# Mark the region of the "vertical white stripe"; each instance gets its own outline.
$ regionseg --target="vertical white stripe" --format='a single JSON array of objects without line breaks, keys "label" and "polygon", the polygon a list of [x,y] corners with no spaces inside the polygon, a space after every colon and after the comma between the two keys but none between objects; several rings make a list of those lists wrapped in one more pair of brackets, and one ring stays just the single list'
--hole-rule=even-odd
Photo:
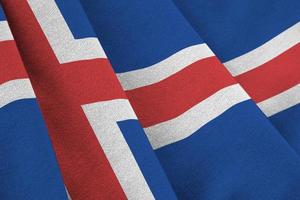
[{"label": "vertical white stripe", "polygon": [[72,199],[70,195],[66,186],[65,185],[65,189],[67,196],[68,200],[72,200]]},{"label": "vertical white stripe", "polygon": [[54,0],[28,0],[28,2],[42,29],[48,40],[56,56],[60,63],[66,63],[75,61],[91,59],[98,58],[107,58],[97,38],[93,37],[81,39],[74,39],[74,37],[63,17],[61,13]]},{"label": "vertical white stripe", "polygon": [[0,21],[0,41],[13,40],[13,37],[11,32],[7,21]]},{"label": "vertical white stripe", "polygon": [[128,199],[141,200],[139,199],[148,200],[152,200],[154,197],[133,155],[123,135],[116,122],[131,119],[136,119],[136,116],[133,111],[128,100],[122,99],[118,99],[114,100],[106,101],[82,105],[83,110],[95,133],[101,146],[105,153],[113,170],[117,177]]}]

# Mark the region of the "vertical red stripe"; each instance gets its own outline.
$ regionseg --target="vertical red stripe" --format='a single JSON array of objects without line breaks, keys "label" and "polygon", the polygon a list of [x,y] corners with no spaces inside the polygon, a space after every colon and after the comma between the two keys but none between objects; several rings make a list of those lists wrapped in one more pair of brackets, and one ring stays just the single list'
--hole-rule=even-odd
[{"label": "vertical red stripe", "polygon": [[0,44],[0,84],[6,82],[10,80],[21,78],[27,78],[28,76],[26,73],[22,62],[18,51],[16,46],[15,41],[11,40],[7,41],[1,41]]},{"label": "vertical red stripe", "polygon": [[12,24],[12,29],[26,67],[27,69],[47,124],[63,176],[64,180],[72,199],[92,200],[93,199],[126,199],[125,195],[110,166],[81,108],[80,104],[109,99],[118,98],[125,98],[108,62],[100,59],[89,61],[77,62],[61,65],[58,62],[30,8],[25,0],[21,1],[9,1],[3,1],[4,8],[7,14],[8,20]]}]

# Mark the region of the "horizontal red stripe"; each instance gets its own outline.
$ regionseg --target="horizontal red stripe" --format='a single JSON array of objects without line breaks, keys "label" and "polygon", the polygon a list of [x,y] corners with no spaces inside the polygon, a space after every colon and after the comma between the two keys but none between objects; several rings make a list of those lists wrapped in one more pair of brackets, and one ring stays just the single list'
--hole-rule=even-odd
[{"label": "horizontal red stripe", "polygon": [[240,75],[235,78],[239,82],[252,98],[256,102],[260,102],[271,97],[280,93],[294,86],[300,82],[300,71],[299,73],[300,65],[300,44],[298,44],[277,57],[262,65],[250,71]]},{"label": "horizontal red stripe", "polygon": [[176,117],[219,90],[225,87],[236,83],[216,57],[211,57],[209,58],[203,59],[192,64],[175,74],[155,84],[127,91],[126,93],[139,119],[144,127],[147,127]]},{"label": "horizontal red stripe", "polygon": [[[44,65],[40,65],[36,68],[30,66],[34,65],[28,65],[28,73],[29,73],[34,85],[34,89],[38,90],[40,94],[45,93],[49,98],[53,98],[57,103],[66,104],[71,104],[78,107],[84,104],[119,98],[126,98],[125,94],[122,90],[120,85],[114,73],[108,60],[106,59],[94,59],[92,60],[87,60],[64,64],[50,63],[45,63]],[[58,102],[60,98],[63,102]]]},{"label": "horizontal red stripe", "polygon": [[7,41],[1,41],[0,44],[0,84],[8,81],[11,80],[22,78],[27,78],[28,76],[26,72],[20,56],[16,46],[15,41],[11,40]]},{"label": "horizontal red stripe", "polygon": [[72,199],[84,200],[89,199],[126,199],[125,195],[88,121],[81,108],[81,104],[116,98],[126,98],[107,60],[96,59],[94,60],[77,62],[60,65],[57,60],[46,38],[26,1],[4,1],[3,4],[9,21],[21,54],[31,80],[43,113],[63,176],[64,180]]}]

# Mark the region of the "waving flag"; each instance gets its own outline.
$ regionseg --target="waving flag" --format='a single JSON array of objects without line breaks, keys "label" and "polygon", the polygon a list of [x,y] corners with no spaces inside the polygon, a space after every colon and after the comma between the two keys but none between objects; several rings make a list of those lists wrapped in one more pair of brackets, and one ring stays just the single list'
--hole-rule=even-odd
[{"label": "waving flag", "polygon": [[[249,94],[259,107],[293,147],[300,155],[300,74],[299,70],[300,62],[300,12],[300,2],[296,0],[292,0],[287,3],[285,0],[271,1],[267,0],[237,1],[225,1],[223,6],[219,1],[174,0],[198,33],[202,36],[230,72]],[[225,4],[230,5],[230,9],[223,9],[221,13],[220,10]]]},{"label": "waving flag", "polygon": [[[13,30],[21,51],[25,65],[30,75],[44,114],[66,185],[72,199],[122,199],[126,197],[130,199],[176,199],[173,191],[166,178],[136,117],[105,55],[99,42],[93,33],[78,2],[29,0],[16,2],[8,1],[4,4],[13,26]],[[80,15],[80,21],[76,21]]]},{"label": "waving flag", "polygon": [[0,8],[0,72],[0,131],[0,199],[58,199],[67,199],[66,193],[48,135],[47,129],[45,125],[29,79],[17,49],[16,45],[1,7]]},{"label": "waving flag", "polygon": [[9,200],[56,199],[89,200],[116,200],[121,199],[140,200],[205,199],[209,200],[228,199],[299,199],[300,158],[298,153],[299,105],[299,71],[298,67],[299,19],[296,12],[300,4],[295,1],[294,5],[286,5],[280,0],[270,6],[270,16],[264,17],[265,12],[259,7],[268,6],[271,0],[235,2],[174,0],[155,1],[59,0],[0,0],[7,18],[0,11],[0,129],[0,199]]},{"label": "waving flag", "polygon": [[[153,1],[143,2],[139,1],[119,2],[88,0],[81,0],[83,5],[90,20],[99,38],[136,113],[142,124],[150,142],[167,174],[179,199],[246,199],[250,197],[254,199],[276,199],[285,193],[285,187],[297,187],[299,179],[299,159],[265,117],[258,108],[218,60],[203,41],[187,22],[171,1]],[[299,192],[290,191],[293,196]],[[285,171],[284,176],[277,171]]]}]

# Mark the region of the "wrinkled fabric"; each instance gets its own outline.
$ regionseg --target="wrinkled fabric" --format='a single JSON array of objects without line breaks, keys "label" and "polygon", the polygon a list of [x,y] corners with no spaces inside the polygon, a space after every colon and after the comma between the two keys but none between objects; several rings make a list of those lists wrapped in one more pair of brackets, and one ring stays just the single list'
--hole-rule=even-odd
[{"label": "wrinkled fabric", "polygon": [[1,0],[0,27],[0,199],[71,199],[75,200],[124,199],[184,199],[205,199],[209,200],[222,199],[298,199],[300,178],[299,136],[299,56],[299,3],[292,0],[289,5],[281,1],[203,1],[183,0],[149,1],[63,0]]}]

